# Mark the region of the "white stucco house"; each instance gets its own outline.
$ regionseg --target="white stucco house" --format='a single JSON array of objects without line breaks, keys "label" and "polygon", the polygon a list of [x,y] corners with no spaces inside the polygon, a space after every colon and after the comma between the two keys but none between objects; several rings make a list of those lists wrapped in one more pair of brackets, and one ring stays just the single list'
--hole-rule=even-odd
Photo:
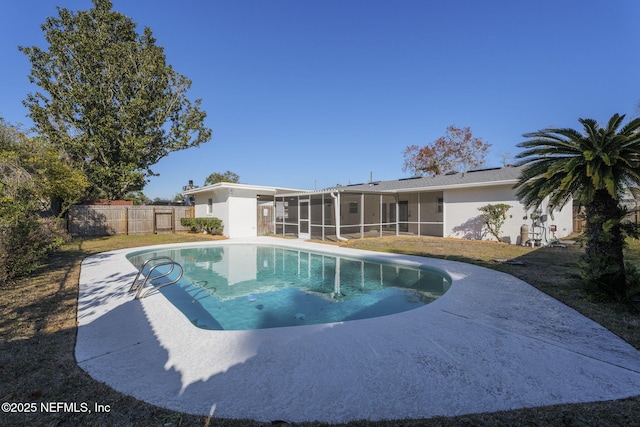
[{"label": "white stucco house", "polygon": [[[273,227],[266,226],[264,221],[271,222],[273,218],[266,218],[260,214],[265,212],[258,207],[265,206],[270,213],[273,209],[276,194],[299,192],[303,190],[296,190],[272,187],[221,182],[215,184],[183,191],[183,195],[193,197],[195,209],[195,217],[216,217],[222,220],[225,236],[230,238],[249,237],[273,233]],[[259,231],[258,227],[259,223],[261,227]]]},{"label": "white stucco house", "polygon": [[503,167],[428,177],[416,177],[343,186],[316,191],[227,183],[221,183],[187,190],[183,194],[193,197],[196,217],[218,217],[223,221],[225,237],[251,237],[270,234],[335,241],[355,238],[396,235],[420,235],[474,239],[493,239],[483,226],[478,208],[490,204],[504,203],[511,206],[504,225],[502,240],[516,244],[536,242],[544,244],[554,237],[561,238],[573,233],[573,213],[571,202],[561,210],[548,212],[545,204],[536,211],[526,209],[517,199],[513,187],[517,183],[521,167]]}]

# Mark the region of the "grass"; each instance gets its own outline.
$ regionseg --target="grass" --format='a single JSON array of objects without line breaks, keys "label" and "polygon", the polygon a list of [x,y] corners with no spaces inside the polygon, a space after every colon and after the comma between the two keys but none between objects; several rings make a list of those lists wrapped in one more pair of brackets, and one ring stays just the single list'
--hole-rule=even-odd
[{"label": "grass", "polygon": [[[232,426],[263,425],[246,420],[223,420],[174,412],[151,405],[122,394],[93,379],[77,366],[74,357],[78,284],[81,262],[87,256],[105,251],[138,246],[203,240],[208,236],[177,234],[171,235],[120,236],[75,240],[66,246],[31,276],[12,283],[2,284],[0,295],[0,402],[25,403],[59,402],[109,405],[111,411],[104,413],[61,412],[55,413],[0,413],[0,425],[87,426]],[[605,326],[640,350],[640,315],[626,307],[584,290],[568,281],[566,276],[575,271],[582,249],[573,244],[565,248],[526,248],[495,243],[423,237],[395,237],[389,238],[353,240],[343,245],[348,247],[442,258],[472,263],[513,274]],[[550,426],[640,425],[640,396],[624,400],[533,408],[447,418],[440,417],[418,420],[401,420],[374,422],[364,421],[352,422],[347,426],[511,426],[515,425]],[[631,242],[626,257],[632,262],[640,266],[640,242]],[[512,265],[494,260],[511,259],[521,261],[522,265]]]}]

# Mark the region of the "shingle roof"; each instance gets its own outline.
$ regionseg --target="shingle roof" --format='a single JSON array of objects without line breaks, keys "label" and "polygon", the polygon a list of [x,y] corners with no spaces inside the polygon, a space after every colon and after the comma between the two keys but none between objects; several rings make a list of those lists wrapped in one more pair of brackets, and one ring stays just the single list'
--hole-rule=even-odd
[{"label": "shingle roof", "polygon": [[439,190],[449,188],[455,188],[476,187],[509,184],[513,185],[518,181],[522,167],[506,166],[508,167],[475,170],[464,173],[460,173],[423,177],[414,177],[385,181],[377,181],[370,183],[356,184],[310,191],[259,186],[250,186],[242,184],[221,183],[193,189],[183,192],[183,194],[193,194],[206,191],[211,191],[214,187],[225,186],[233,186],[256,189],[269,189],[273,193],[280,195],[297,196],[312,194],[339,192],[394,192],[415,191],[423,189],[428,190]]},{"label": "shingle roof", "polygon": [[506,167],[476,170],[463,173],[422,177],[416,177],[393,180],[351,185],[336,188],[340,191],[404,191],[426,188],[464,187],[469,186],[480,186],[484,184],[498,185],[499,184],[516,184],[521,172],[522,167],[517,167],[510,166]]}]

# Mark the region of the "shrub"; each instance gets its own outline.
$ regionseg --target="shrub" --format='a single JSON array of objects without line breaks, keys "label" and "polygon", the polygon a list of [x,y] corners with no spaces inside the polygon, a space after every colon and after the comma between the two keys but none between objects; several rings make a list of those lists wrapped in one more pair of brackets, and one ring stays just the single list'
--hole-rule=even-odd
[{"label": "shrub", "polygon": [[219,218],[181,218],[181,225],[185,227],[189,227],[191,232],[203,232],[208,234],[217,235],[221,235],[223,231],[223,227],[222,222]]},{"label": "shrub", "polygon": [[194,233],[197,232],[197,228],[195,224],[195,218],[186,217],[180,219],[181,225],[184,227],[189,227],[190,231],[190,232]]},{"label": "shrub", "polygon": [[512,207],[507,204],[489,204],[478,208],[481,212],[481,217],[485,226],[490,234],[494,236],[498,241],[502,241],[501,235],[501,229],[506,219],[506,213]]},{"label": "shrub", "polygon": [[34,215],[14,221],[0,221],[0,282],[5,282],[28,274],[35,270],[44,259],[69,239],[61,220],[53,218],[40,218]]},{"label": "shrub", "polygon": [[28,274],[37,268],[42,260],[61,245],[68,238],[61,219],[43,217],[43,212],[50,211],[52,198],[61,201],[63,210],[78,197],[83,190],[86,182],[82,173],[69,167],[60,157],[60,153],[52,149],[41,140],[29,138],[20,130],[7,124],[0,117],[0,284]]}]

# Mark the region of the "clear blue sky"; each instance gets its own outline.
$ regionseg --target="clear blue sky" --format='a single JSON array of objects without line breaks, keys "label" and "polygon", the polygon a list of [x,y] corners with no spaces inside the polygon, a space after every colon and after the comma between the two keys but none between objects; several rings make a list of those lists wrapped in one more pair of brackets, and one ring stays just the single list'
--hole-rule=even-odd
[{"label": "clear blue sky", "polygon": [[[639,116],[640,90],[640,0],[538,0],[534,1],[452,0],[223,0],[113,0],[114,9],[131,17],[140,27],[150,27],[173,68],[194,81],[189,98],[202,98],[207,115],[206,123],[213,131],[213,139],[200,147],[170,154],[153,168],[161,176],[152,178],[144,191],[149,197],[170,198],[191,178],[199,186],[210,173],[230,170],[238,174],[242,183],[310,189],[368,181],[371,172],[375,180],[395,179],[408,175],[402,171],[404,148],[411,144],[423,145],[438,139],[449,125],[470,126],[474,135],[492,144],[486,166],[500,166],[503,153],[517,154],[523,133],[551,126],[579,128],[578,117],[590,117],[604,123],[615,113]],[[30,64],[16,46],[45,45],[41,25],[47,16],[57,15],[55,5],[74,10],[91,8],[90,0],[23,0],[4,2],[0,16],[0,88],[0,116],[12,123],[30,124],[22,99],[39,88],[28,83]]]}]

